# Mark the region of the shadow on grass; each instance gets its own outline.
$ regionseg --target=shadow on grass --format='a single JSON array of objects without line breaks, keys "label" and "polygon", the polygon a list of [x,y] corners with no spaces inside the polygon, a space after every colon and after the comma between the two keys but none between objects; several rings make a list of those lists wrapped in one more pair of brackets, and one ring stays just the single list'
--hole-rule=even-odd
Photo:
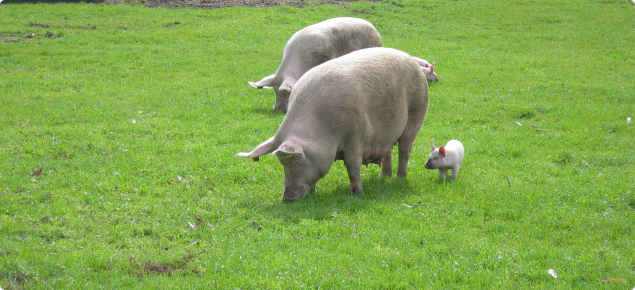
[{"label": "shadow on grass", "polygon": [[[293,202],[282,202],[283,189],[280,188],[279,194],[280,201],[273,203],[264,205],[259,211],[266,220],[280,220],[291,223],[297,223],[307,219],[316,221],[332,219],[334,212],[344,212],[348,214],[354,214],[368,208],[373,208],[378,204],[393,203],[402,204],[407,197],[415,193],[413,188],[407,179],[383,178],[376,176],[362,181],[364,191],[359,198],[350,193],[350,187],[347,177],[345,182],[339,182],[335,185],[329,185],[324,187],[324,189],[320,189],[320,182],[318,182],[318,189],[314,192],[310,192],[303,199]],[[246,202],[237,206],[249,208],[254,204],[250,202]]]},{"label": "shadow on grass", "polygon": [[272,117],[276,116],[285,115],[285,113],[280,111],[274,111],[270,108],[260,107],[253,107],[248,110],[248,111],[252,113],[263,115],[271,116]]}]

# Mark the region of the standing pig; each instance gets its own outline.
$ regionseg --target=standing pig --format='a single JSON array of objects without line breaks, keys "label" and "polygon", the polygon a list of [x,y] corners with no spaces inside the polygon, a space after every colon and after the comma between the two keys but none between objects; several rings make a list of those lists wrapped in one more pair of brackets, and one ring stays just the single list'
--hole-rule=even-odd
[{"label": "standing pig", "polygon": [[439,169],[439,173],[442,180],[445,180],[448,169],[452,170],[451,179],[456,180],[460,166],[464,156],[464,148],[461,142],[457,140],[451,140],[444,146],[435,149],[434,141],[432,139],[431,144],[432,152],[430,155],[428,160],[424,166],[428,169]]},{"label": "standing pig", "polygon": [[428,82],[436,82],[440,80],[434,71],[435,64],[433,63],[431,64],[427,61],[423,59],[417,57],[413,57],[417,62],[421,68],[425,75]]},{"label": "standing pig", "polygon": [[249,153],[239,153],[238,156],[258,160],[260,156],[270,153],[276,154],[284,169],[285,179],[283,201],[298,200],[305,196],[310,189],[314,189],[317,181],[326,175],[335,160],[343,160],[349,176],[352,193],[359,196],[362,192],[360,175],[361,165],[373,163],[382,165],[382,176],[392,176],[391,154],[393,146],[397,144],[399,151],[397,176],[406,178],[408,160],[414,140],[423,122],[428,106],[428,84],[420,68],[411,56],[398,50],[386,48],[369,48],[350,53],[322,64],[308,71],[297,83],[290,97],[289,109],[276,134]]},{"label": "standing pig", "polygon": [[284,48],[282,61],[276,73],[268,76],[257,82],[248,82],[253,88],[260,89],[267,87],[273,87],[276,95],[276,100],[273,110],[287,111],[289,96],[297,81],[308,70],[322,63],[359,49],[382,46],[381,37],[373,25],[366,20],[348,17],[341,17],[327,20],[307,27],[295,33],[289,40]]}]

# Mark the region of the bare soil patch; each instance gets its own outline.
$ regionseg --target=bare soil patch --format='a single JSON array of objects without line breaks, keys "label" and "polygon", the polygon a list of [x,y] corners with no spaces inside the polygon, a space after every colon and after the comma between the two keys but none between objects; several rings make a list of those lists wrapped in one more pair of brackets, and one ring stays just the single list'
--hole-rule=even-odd
[{"label": "bare soil patch", "polygon": [[[334,5],[341,5],[347,2],[355,2],[358,0],[343,0],[341,1],[335,0],[257,0],[140,0],[146,6],[156,8],[170,8],[174,9],[179,8],[204,9],[209,9],[240,6],[249,7],[265,7],[285,5],[289,6],[298,7],[329,4]],[[137,0],[105,0],[104,3],[111,4],[115,4],[123,2],[134,2]],[[370,0],[373,1],[382,1],[380,0]]]}]

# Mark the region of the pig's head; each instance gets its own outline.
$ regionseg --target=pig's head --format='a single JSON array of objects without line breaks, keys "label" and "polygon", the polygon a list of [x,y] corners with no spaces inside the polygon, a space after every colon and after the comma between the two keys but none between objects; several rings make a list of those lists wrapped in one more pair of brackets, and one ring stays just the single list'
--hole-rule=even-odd
[{"label": "pig's head", "polygon": [[309,191],[315,188],[316,182],[327,174],[329,168],[322,170],[310,156],[305,155],[301,145],[292,141],[285,141],[272,153],[277,155],[279,162],[284,166],[285,180],[285,188],[283,197],[283,201],[293,201],[298,200],[305,196]]},{"label": "pig's head", "polygon": [[281,111],[286,112],[288,107],[288,103],[290,94],[296,81],[293,77],[288,77],[281,81],[277,80],[275,75],[270,75],[255,83],[253,82],[248,82],[251,86],[257,89],[268,88],[273,88],[275,92],[276,96],[276,101],[272,109],[275,111]]},{"label": "pig's head", "polygon": [[431,65],[428,61],[417,57],[413,57],[414,61],[415,60],[422,70],[428,82],[436,82],[440,80],[434,71],[435,63],[434,61]]},{"label": "pig's head", "polygon": [[431,64],[426,64],[426,65],[421,67],[422,70],[426,78],[429,82],[436,82],[440,80],[434,71],[435,64],[434,62]]},{"label": "pig's head", "polygon": [[426,162],[424,166],[428,169],[437,169],[445,166],[446,162],[446,154],[444,146],[438,147],[440,148],[435,148],[435,146],[433,140],[431,142],[431,146],[432,152],[429,157],[428,161]]},{"label": "pig's head", "polygon": [[259,157],[266,154],[271,153],[276,155],[283,166],[285,175],[283,201],[295,201],[304,197],[310,190],[314,188],[318,180],[325,176],[328,171],[321,170],[313,160],[313,159],[305,155],[302,145],[296,142],[289,140],[285,141],[276,148],[274,141],[274,137],[270,139],[261,144],[250,153],[239,153],[238,156],[247,158],[251,158],[255,161],[258,161]]}]

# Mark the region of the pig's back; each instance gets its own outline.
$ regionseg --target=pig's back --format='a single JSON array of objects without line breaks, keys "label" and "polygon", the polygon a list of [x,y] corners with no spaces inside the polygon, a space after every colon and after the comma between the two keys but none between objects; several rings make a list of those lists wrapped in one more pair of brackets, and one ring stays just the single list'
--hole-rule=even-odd
[{"label": "pig's back", "polygon": [[348,17],[338,17],[308,26],[303,29],[296,32],[285,45],[281,67],[292,66],[299,66],[295,70],[307,70],[319,64],[359,49],[382,46],[381,38],[375,27],[369,22],[363,19]]},{"label": "pig's back", "polygon": [[375,144],[380,147],[392,146],[402,133],[411,111],[427,108],[427,82],[418,65],[410,55],[397,50],[386,48],[368,48],[351,53],[324,63],[308,71],[296,84],[289,101],[289,110],[285,119],[308,119],[311,123],[325,125],[332,134],[348,135],[362,136],[367,144]]},{"label": "pig's back", "polygon": [[464,154],[464,148],[461,142],[457,140],[450,140],[445,146],[446,150],[450,150],[456,153],[459,159],[459,163],[463,160]]}]

